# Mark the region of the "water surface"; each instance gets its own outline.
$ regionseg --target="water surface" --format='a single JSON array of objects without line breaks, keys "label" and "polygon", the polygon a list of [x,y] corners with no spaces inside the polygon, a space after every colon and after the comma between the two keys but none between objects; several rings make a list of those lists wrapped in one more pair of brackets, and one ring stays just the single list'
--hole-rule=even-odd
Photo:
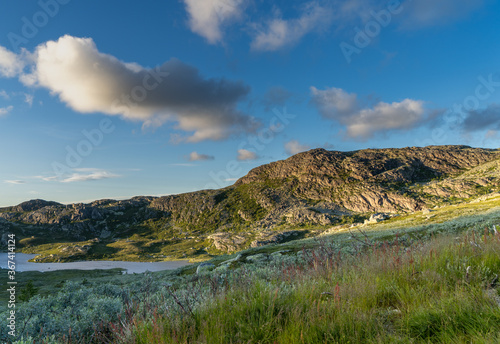
[{"label": "water surface", "polygon": [[[174,261],[152,262],[140,262],[118,261],[89,261],[58,263],[38,263],[28,262],[28,260],[34,258],[37,254],[30,254],[16,253],[15,255],[16,271],[38,271],[42,272],[60,270],[76,269],[83,270],[106,269],[120,268],[125,269],[125,273],[142,273],[147,271],[151,272],[176,269],[191,264],[187,261]],[[7,270],[8,258],[8,253],[0,253],[0,267]]]}]

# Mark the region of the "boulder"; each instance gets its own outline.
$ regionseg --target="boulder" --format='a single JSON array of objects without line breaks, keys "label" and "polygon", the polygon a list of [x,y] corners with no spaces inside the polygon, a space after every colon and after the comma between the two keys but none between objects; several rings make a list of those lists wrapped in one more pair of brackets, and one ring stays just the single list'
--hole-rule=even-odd
[{"label": "boulder", "polygon": [[379,213],[375,213],[377,214],[372,214],[368,220],[365,220],[364,224],[372,224],[380,222],[390,218],[390,216],[389,214]]}]

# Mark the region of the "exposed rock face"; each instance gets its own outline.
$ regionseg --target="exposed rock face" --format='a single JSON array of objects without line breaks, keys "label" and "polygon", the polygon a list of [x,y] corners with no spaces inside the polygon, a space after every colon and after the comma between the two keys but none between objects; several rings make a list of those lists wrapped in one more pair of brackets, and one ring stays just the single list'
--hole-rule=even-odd
[{"label": "exposed rock face", "polygon": [[216,233],[209,236],[208,235],[208,239],[212,240],[214,245],[217,250],[231,252],[238,251],[242,249],[246,245],[244,245],[247,239],[245,235],[233,235],[229,233]]},{"label": "exposed rock face", "polygon": [[[217,190],[208,190],[162,197],[136,197],[125,201],[101,200],[86,204],[63,205],[58,203],[39,200],[24,202],[17,206],[0,209],[0,236],[12,229],[21,229],[27,238],[34,232],[49,235],[60,235],[70,239],[88,240],[97,237],[109,240],[130,235],[128,228],[153,228],[157,235],[169,233],[171,240],[180,240],[191,235],[209,239],[218,250],[235,251],[251,244],[257,246],[267,242],[279,242],[285,239],[277,236],[267,236],[268,231],[282,225],[299,226],[312,224],[330,226],[337,224],[344,216],[359,213],[390,213],[414,211],[430,208],[435,202],[451,196],[466,198],[475,195],[498,191],[500,187],[500,155],[498,150],[478,149],[462,146],[436,146],[438,147],[390,149],[370,149],[351,152],[340,152],[317,149],[295,155],[285,160],[275,162],[255,168],[232,186]],[[238,235],[244,231],[252,235]]]},{"label": "exposed rock face", "polygon": [[14,212],[22,212],[35,211],[48,206],[61,206],[61,204],[56,202],[51,202],[43,200],[38,199],[36,200],[32,200],[25,202],[22,203],[12,208],[13,213]]},{"label": "exposed rock face", "polygon": [[465,146],[435,146],[437,147],[390,149],[370,149],[352,152],[339,152],[317,149],[298,154],[288,159],[255,168],[244,177],[237,181],[236,185],[252,184],[264,181],[279,183],[296,197],[301,199],[329,201],[345,209],[357,212],[382,212],[413,211],[422,209],[424,202],[399,192],[393,187],[420,182],[427,182],[434,178],[456,173],[498,158],[499,154],[497,150],[476,149]]},{"label": "exposed rock face", "polygon": [[[279,200],[281,204],[287,203],[288,214],[277,214],[275,206],[270,215],[285,215],[291,223],[296,223],[297,216],[289,216],[289,213],[302,214],[303,222],[327,223],[333,215],[355,212],[379,212],[390,213],[404,211],[416,211],[425,208],[426,199],[407,192],[407,186],[428,182],[433,179],[456,174],[500,157],[498,150],[476,149],[465,146],[435,146],[437,147],[390,149],[371,149],[352,152],[339,152],[317,149],[298,154],[288,159],[255,168],[244,177],[237,181],[236,186],[262,184],[280,186],[266,190],[261,199]],[[315,211],[324,214],[312,221],[304,207],[320,201],[322,206],[315,206]],[[491,180],[478,179],[477,184],[488,184]],[[460,183],[452,179],[455,183],[451,189],[460,188]],[[443,197],[450,194],[446,192],[442,192]],[[462,197],[470,196],[463,192]],[[474,180],[469,183],[476,185]],[[494,170],[499,171],[498,165]]]},{"label": "exposed rock face", "polygon": [[343,184],[347,181],[363,181],[367,180],[384,182],[395,181],[413,182],[418,180],[425,181],[431,177],[458,172],[462,169],[474,167],[498,157],[498,150],[492,150],[471,148],[467,146],[432,146],[423,148],[416,147],[396,149],[369,149],[351,152],[327,151],[323,149],[316,149],[293,156],[289,159],[272,163],[255,168],[237,182],[237,184],[245,184],[265,178],[272,179],[283,179],[294,177],[301,183],[315,182],[326,186]]}]

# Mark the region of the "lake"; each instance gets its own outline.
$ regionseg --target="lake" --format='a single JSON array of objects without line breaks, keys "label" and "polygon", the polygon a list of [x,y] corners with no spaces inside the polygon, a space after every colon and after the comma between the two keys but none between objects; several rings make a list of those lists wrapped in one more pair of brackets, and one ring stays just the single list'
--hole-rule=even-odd
[{"label": "lake", "polygon": [[[174,261],[152,262],[140,262],[118,261],[86,261],[62,263],[38,263],[28,262],[28,260],[34,258],[37,254],[30,254],[16,253],[15,257],[16,271],[38,271],[42,272],[60,270],[76,269],[83,270],[106,269],[121,268],[126,270],[125,273],[143,273],[147,271],[151,272],[176,269],[191,264],[187,261]],[[8,253],[0,253],[0,267],[3,269],[7,269]]]}]

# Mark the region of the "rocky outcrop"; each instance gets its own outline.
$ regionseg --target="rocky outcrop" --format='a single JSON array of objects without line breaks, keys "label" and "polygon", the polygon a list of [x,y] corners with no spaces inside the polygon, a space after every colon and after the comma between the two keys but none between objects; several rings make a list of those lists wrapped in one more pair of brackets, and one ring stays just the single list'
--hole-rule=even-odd
[{"label": "rocky outcrop", "polygon": [[261,184],[280,185],[279,189],[296,199],[311,201],[325,201],[336,204],[340,209],[356,212],[393,212],[422,210],[426,201],[405,193],[405,187],[412,184],[426,182],[445,176],[456,174],[468,169],[498,158],[499,154],[497,150],[476,149],[465,146],[435,146],[437,147],[390,149],[371,149],[352,152],[339,152],[317,149],[298,154],[288,159],[255,168],[237,182],[235,186]]},{"label": "rocky outcrop", "polygon": [[211,240],[215,248],[220,251],[229,252],[233,252],[238,251],[242,249],[246,246],[245,244],[248,239],[246,235],[242,234],[222,233],[214,233],[216,234],[209,235],[207,239]]},{"label": "rocky outcrop", "polygon": [[250,246],[255,247],[264,246],[270,244],[276,244],[284,242],[301,238],[307,233],[304,231],[293,230],[295,231],[291,231],[279,232],[277,233],[273,231],[269,231],[259,232],[256,240],[252,241]]},{"label": "rocky outcrop", "polygon": [[24,212],[35,211],[48,206],[61,206],[61,204],[60,203],[36,199],[37,200],[32,200],[25,202],[22,203],[12,208],[13,213],[14,212]]},{"label": "rocky outcrop", "polygon": [[372,224],[380,222],[390,218],[390,215],[382,213],[371,214],[370,218],[364,221],[364,224]]},{"label": "rocky outcrop", "polygon": [[321,208],[292,208],[285,216],[286,222],[292,225],[304,224],[308,223],[313,224],[330,225],[336,221],[337,217],[329,212]]},{"label": "rocky outcrop", "polygon": [[297,178],[299,182],[307,184],[313,182],[320,186],[331,186],[340,185],[350,181],[377,181],[388,182],[393,181],[406,182],[425,181],[441,175],[454,173],[464,169],[471,168],[499,157],[497,150],[479,149],[466,146],[432,146],[423,148],[414,147],[397,149],[369,149],[352,152],[327,151],[323,149],[316,149],[295,155],[288,159],[255,168],[244,177],[238,180],[236,184],[246,184],[264,179],[278,179]]}]

